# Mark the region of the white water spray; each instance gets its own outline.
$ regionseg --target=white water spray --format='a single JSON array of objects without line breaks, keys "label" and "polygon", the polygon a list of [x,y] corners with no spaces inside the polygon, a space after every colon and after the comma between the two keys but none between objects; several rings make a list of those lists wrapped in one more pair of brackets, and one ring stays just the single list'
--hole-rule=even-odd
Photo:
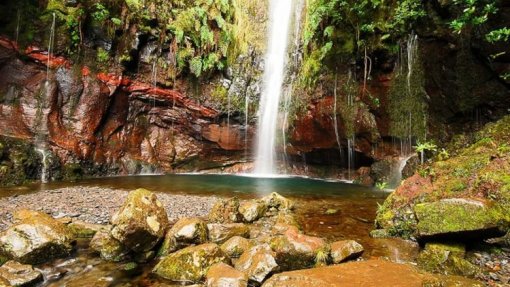
[{"label": "white water spray", "polygon": [[274,160],[275,156],[275,143],[277,124],[278,111],[284,77],[286,53],[287,49],[292,7],[292,0],[271,0],[270,9],[270,34],[265,62],[264,81],[264,89],[260,103],[258,131],[258,137],[256,151],[255,173],[262,175],[271,175],[276,173]]}]

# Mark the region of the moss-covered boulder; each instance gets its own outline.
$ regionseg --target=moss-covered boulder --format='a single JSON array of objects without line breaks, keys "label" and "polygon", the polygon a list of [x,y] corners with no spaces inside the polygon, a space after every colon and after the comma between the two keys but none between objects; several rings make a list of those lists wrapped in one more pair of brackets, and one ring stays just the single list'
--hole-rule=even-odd
[{"label": "moss-covered boulder", "polygon": [[101,258],[108,261],[117,262],[123,261],[129,258],[130,250],[120,242],[116,239],[112,237],[108,230],[100,230],[95,234],[90,243],[90,248],[100,254]]},{"label": "moss-covered boulder", "polygon": [[111,221],[112,225],[111,235],[127,247],[136,252],[141,253],[148,251],[155,247],[158,242],[164,237],[168,226],[168,219],[166,211],[162,204],[157,198],[155,194],[145,189],[139,189],[130,192],[126,201],[117,213],[113,216]]},{"label": "moss-covered boulder", "polygon": [[427,243],[424,250],[420,252],[418,259],[418,266],[426,271],[436,273],[447,275],[458,275],[470,277],[474,277],[479,271],[477,267],[465,259],[465,246],[461,244],[449,243],[434,243]]},{"label": "moss-covered boulder", "polygon": [[210,267],[217,263],[223,262],[229,264],[230,260],[217,244],[211,243],[204,244],[185,248],[162,258],[160,262],[154,267],[153,272],[161,277],[172,281],[197,283],[205,279],[205,277]]},{"label": "moss-covered boulder", "polygon": [[221,199],[216,202],[210,212],[208,218],[209,222],[214,223],[235,223],[242,222],[242,216],[239,212],[240,203],[237,197],[226,199]]},{"label": "moss-covered boulder", "polygon": [[341,240],[343,241],[338,241],[331,244],[331,259],[334,264],[336,264],[357,258],[363,254],[364,250],[363,246],[357,242],[353,240]]},{"label": "moss-covered boulder", "polygon": [[231,258],[238,258],[247,250],[252,247],[253,243],[249,240],[245,238],[238,236],[234,236],[221,245],[221,249]]},{"label": "moss-covered boulder", "polygon": [[282,235],[274,237],[270,241],[270,245],[275,254],[275,258],[277,263],[282,271],[294,270],[312,267],[317,264],[326,264],[329,256],[329,246],[323,238],[309,236],[302,234],[295,228],[291,228]]},{"label": "moss-covered boulder", "polygon": [[206,278],[206,287],[248,287],[248,277],[245,273],[241,272],[226,264],[222,263],[219,263],[212,266],[207,273]]},{"label": "moss-covered boulder", "polygon": [[208,236],[208,231],[206,223],[202,220],[198,218],[183,218],[178,221],[167,233],[166,235],[159,253],[163,256],[193,244],[202,244],[207,242]]},{"label": "moss-covered boulder", "polygon": [[464,240],[476,238],[481,239],[505,235],[498,227],[507,225],[506,219],[508,215],[503,214],[503,211],[493,203],[473,200],[452,198],[454,199],[446,199],[435,202],[418,204],[414,206],[417,222],[417,233],[420,238],[439,237],[446,237]]},{"label": "moss-covered boulder", "polygon": [[106,230],[110,229],[110,227],[105,225],[93,224],[77,220],[72,220],[71,222],[67,224],[67,227],[69,231],[70,231],[74,238],[82,238],[80,239],[87,238],[92,238],[98,231],[102,230]]},{"label": "moss-covered boulder", "polygon": [[262,217],[263,217],[267,209],[267,205],[262,201],[258,200],[249,200],[251,201],[246,201],[241,204],[239,208],[239,212],[243,217],[244,221],[249,223],[253,222]]},{"label": "moss-covered boulder", "polygon": [[237,236],[248,238],[250,234],[250,228],[245,224],[241,223],[237,223],[223,224],[214,223],[212,224],[207,224],[209,239],[212,242],[220,244],[225,242],[232,237]]},{"label": "moss-covered boulder", "polygon": [[0,253],[9,258],[22,263],[29,264],[36,264],[43,263],[56,258],[60,258],[69,256],[73,249],[74,241],[71,234],[67,229],[65,225],[49,216],[40,212],[21,210],[15,216],[19,222],[0,234]]},{"label": "moss-covered boulder", "polygon": [[[0,277],[6,280],[10,285],[15,286],[32,286],[43,279],[42,273],[36,270],[30,265],[27,265],[19,263],[15,261],[9,261],[3,265],[0,269]],[[1,286],[1,280],[0,282],[0,287]]]},{"label": "moss-covered boulder", "polygon": [[272,193],[262,198],[261,201],[265,203],[268,208],[272,208],[281,211],[286,211],[291,210],[294,208],[294,204],[291,200],[286,198],[275,192]]},{"label": "moss-covered boulder", "polygon": [[247,274],[250,281],[253,281],[259,284],[263,282],[269,275],[278,269],[278,265],[275,260],[276,255],[271,249],[269,245],[265,244],[261,245],[258,245],[251,248],[247,251],[243,253],[239,259],[235,264],[236,269]]}]

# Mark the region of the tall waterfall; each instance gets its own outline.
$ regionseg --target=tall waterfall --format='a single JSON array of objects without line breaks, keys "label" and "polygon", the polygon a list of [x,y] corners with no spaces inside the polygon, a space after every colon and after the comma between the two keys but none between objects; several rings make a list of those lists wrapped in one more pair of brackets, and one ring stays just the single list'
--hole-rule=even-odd
[{"label": "tall waterfall", "polygon": [[284,77],[289,33],[291,18],[292,4],[292,0],[271,0],[270,7],[269,37],[267,53],[265,58],[264,87],[262,97],[260,102],[256,154],[255,168],[254,173],[260,175],[270,175],[276,173],[275,167],[275,145],[279,104],[282,92],[282,88]]}]

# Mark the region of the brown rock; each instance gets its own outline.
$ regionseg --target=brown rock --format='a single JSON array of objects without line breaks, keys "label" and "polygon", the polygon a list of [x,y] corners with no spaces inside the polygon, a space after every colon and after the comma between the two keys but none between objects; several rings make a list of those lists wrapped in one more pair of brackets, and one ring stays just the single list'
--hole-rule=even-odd
[{"label": "brown rock", "polygon": [[[10,285],[15,286],[27,286],[35,284],[37,282],[42,280],[43,278],[42,274],[38,271],[34,270],[31,265],[26,265],[19,263],[15,261],[9,261],[0,267],[0,277],[6,280]],[[2,286],[1,280],[0,282],[0,286]]]},{"label": "brown rock", "polygon": [[160,250],[160,255],[166,255],[184,247],[194,244],[202,244],[206,242],[208,238],[208,231],[206,223],[202,220],[197,218],[183,218],[178,221],[167,233],[164,240],[163,244]]},{"label": "brown rock", "polygon": [[229,199],[222,199],[218,200],[211,210],[209,214],[209,221],[212,223],[237,223],[242,221],[242,216],[239,212],[240,203],[238,198],[234,197]]},{"label": "brown rock", "polygon": [[361,256],[364,251],[363,246],[357,242],[353,240],[345,240],[341,241],[338,241],[331,244],[331,256],[333,263],[337,264],[345,261],[355,259],[360,256]]},{"label": "brown rock", "polygon": [[248,277],[245,273],[241,272],[226,264],[222,263],[219,263],[212,266],[207,273],[206,278],[206,287],[248,287]]},{"label": "brown rock", "polygon": [[267,244],[264,244],[253,247],[247,251],[243,253],[235,265],[236,269],[247,274],[250,280],[260,283],[262,283],[265,279],[269,275],[278,268],[275,258],[276,255]]},{"label": "brown rock", "polygon": [[248,226],[244,224],[240,223],[233,223],[229,224],[207,224],[208,232],[210,241],[216,243],[223,243],[234,236],[238,236],[248,238],[250,234],[250,230]]},{"label": "brown rock", "polygon": [[221,245],[221,249],[231,258],[237,258],[239,257],[247,250],[252,246],[252,244],[248,239],[238,236],[234,236]]}]

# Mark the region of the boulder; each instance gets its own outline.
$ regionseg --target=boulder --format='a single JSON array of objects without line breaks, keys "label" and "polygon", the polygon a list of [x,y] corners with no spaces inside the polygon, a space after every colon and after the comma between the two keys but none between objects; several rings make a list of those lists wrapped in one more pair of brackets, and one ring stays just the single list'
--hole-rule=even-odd
[{"label": "boulder", "polygon": [[[19,263],[15,261],[9,261],[0,267],[0,278],[2,278],[6,281],[13,286],[25,286],[32,285],[42,280],[43,278],[42,274],[34,269],[31,265],[26,265]],[[2,286],[1,279],[0,281],[0,286]]]},{"label": "boulder", "polygon": [[172,281],[183,282],[198,283],[204,279],[210,267],[217,263],[230,263],[230,260],[217,244],[211,243],[207,243],[201,245],[189,247],[183,249],[162,258],[160,262],[154,267],[153,272],[161,277]]},{"label": "boulder", "polygon": [[250,230],[248,226],[244,224],[240,223],[220,224],[215,223],[211,224],[207,224],[207,227],[210,241],[216,243],[220,244],[225,242],[232,237],[237,236],[248,238],[250,234]]},{"label": "boulder", "polygon": [[279,212],[276,216],[276,220],[273,229],[274,232],[282,234],[283,233],[290,228],[294,228],[301,229],[301,227],[297,219],[296,218],[294,213],[290,212]]},{"label": "boulder", "polygon": [[275,257],[277,263],[283,271],[300,269],[312,267],[316,264],[326,264],[329,256],[329,248],[324,239],[300,234],[296,227],[294,227],[287,230],[283,235],[277,236],[271,239],[270,245],[276,256]]},{"label": "boulder", "polygon": [[207,242],[208,236],[208,232],[206,223],[202,220],[197,218],[183,218],[178,221],[167,233],[164,240],[163,244],[160,250],[160,255],[166,255],[193,244],[202,244]]},{"label": "boulder", "polygon": [[74,238],[92,238],[98,231],[103,230],[107,230],[111,227],[108,226],[96,224],[87,223],[82,221],[77,220],[73,220],[73,221],[67,224],[67,227],[69,231],[70,231]]},{"label": "boulder", "polygon": [[255,221],[264,216],[267,207],[265,203],[259,200],[249,200],[251,201],[246,201],[241,204],[239,208],[239,212],[243,217],[244,221],[250,223]]},{"label": "boulder", "polygon": [[242,216],[239,212],[240,203],[238,197],[234,197],[229,199],[221,199],[216,202],[210,212],[208,218],[210,223],[237,223],[242,221]]},{"label": "boulder", "polygon": [[444,199],[436,202],[416,204],[414,210],[418,222],[417,227],[417,233],[420,238],[425,238],[438,237],[463,240],[491,238],[504,235],[499,228],[500,224],[505,221],[505,216],[499,208],[493,204],[475,200],[465,199],[457,198],[459,199]]},{"label": "boulder", "polygon": [[0,252],[9,258],[22,263],[29,264],[40,264],[56,258],[68,257],[73,249],[74,240],[65,225],[45,214],[38,212],[25,210],[16,213],[15,217],[18,223],[1,233],[0,234]]},{"label": "boulder", "polygon": [[252,246],[252,244],[248,239],[238,236],[234,236],[221,245],[221,249],[231,258],[238,258],[247,250]]},{"label": "boulder", "polygon": [[142,253],[151,250],[165,235],[166,230],[168,226],[168,221],[167,214],[165,209],[154,193],[144,189],[139,189],[130,192],[126,201],[118,212],[112,218],[112,226],[111,235],[123,244],[135,252]]},{"label": "boulder", "polygon": [[465,246],[461,244],[447,243],[436,243],[430,242],[425,245],[425,249],[420,252],[417,262],[419,267],[429,272],[437,273],[447,275],[459,275],[469,277],[474,277],[479,271],[477,267],[465,259]]},{"label": "boulder", "polygon": [[269,245],[263,244],[251,248],[247,251],[243,253],[239,259],[235,264],[236,269],[247,274],[250,280],[258,283],[262,283],[268,275],[277,270],[278,266],[275,259],[276,254],[272,251]]},{"label": "boulder", "polygon": [[206,278],[206,287],[248,287],[248,277],[245,273],[241,272],[226,264],[222,263],[219,263],[212,266],[207,273]]},{"label": "boulder", "polygon": [[357,242],[353,240],[344,240],[342,241],[338,241],[331,244],[331,258],[333,263],[336,264],[357,258],[363,254],[364,250],[363,246]]},{"label": "boulder", "polygon": [[120,242],[111,236],[109,232],[105,230],[100,230],[95,234],[90,243],[90,248],[95,251],[98,252],[103,259],[109,261],[117,262],[125,260],[129,257],[130,250],[126,247]]},{"label": "boulder", "polygon": [[294,203],[290,200],[286,198],[275,192],[272,193],[262,198],[261,201],[264,202],[268,209],[269,208],[273,208],[281,211],[292,210],[294,207]]}]

